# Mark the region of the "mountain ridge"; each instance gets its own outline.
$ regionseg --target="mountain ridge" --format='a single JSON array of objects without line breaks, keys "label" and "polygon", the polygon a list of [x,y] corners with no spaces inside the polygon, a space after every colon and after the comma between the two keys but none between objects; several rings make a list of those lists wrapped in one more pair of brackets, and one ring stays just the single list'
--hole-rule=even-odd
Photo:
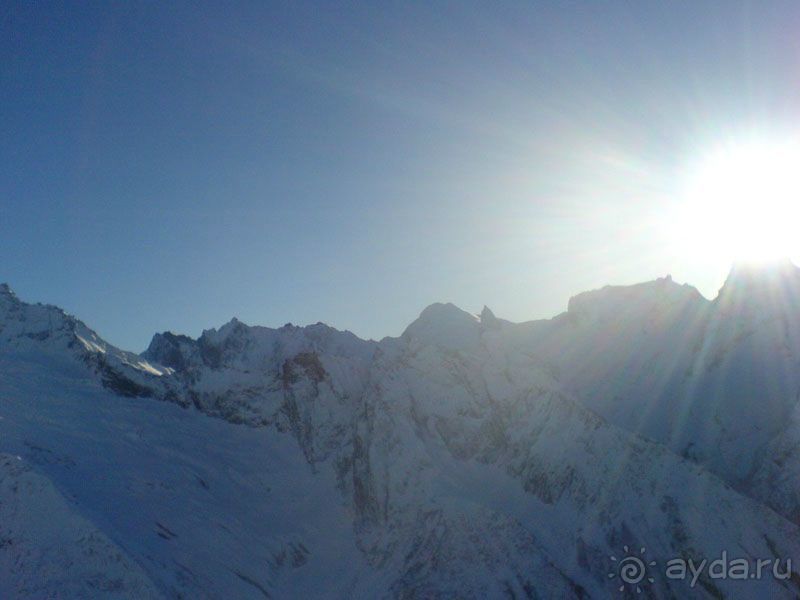
[{"label": "mountain ridge", "polygon": [[[107,344],[82,322],[55,307],[22,303],[7,286],[0,286],[0,448],[75,502],[71,509],[144,569],[129,567],[117,597],[133,597],[135,586],[153,585],[165,596],[247,597],[317,595],[328,597],[604,597],[620,585],[609,580],[610,558],[626,546],[647,549],[660,565],[676,555],[716,556],[721,548],[767,559],[800,555],[800,406],[800,316],[783,309],[755,319],[702,297],[692,288],[663,278],[633,286],[611,286],[575,296],[565,313],[539,322],[513,323],[496,317],[486,306],[478,316],[441,302],[428,306],[401,336],[375,342],[325,325],[260,327],[232,320],[195,338],[168,332],[155,334],[147,350],[138,356]],[[647,591],[652,597],[797,596],[800,577],[741,582],[703,578],[698,589],[660,574]],[[27,572],[5,569],[0,543],[0,589],[22,589],[32,577],[60,567],[49,547],[30,545]],[[26,533],[18,527],[6,536],[21,543]]]}]

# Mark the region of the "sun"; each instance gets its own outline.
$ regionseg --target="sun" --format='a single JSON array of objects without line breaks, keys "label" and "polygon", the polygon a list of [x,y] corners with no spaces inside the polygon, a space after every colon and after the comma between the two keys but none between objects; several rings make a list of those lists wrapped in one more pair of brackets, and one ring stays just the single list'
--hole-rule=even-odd
[{"label": "sun", "polygon": [[800,256],[800,143],[793,141],[757,140],[722,145],[707,153],[689,169],[682,201],[677,217],[671,225],[680,233],[682,250],[692,256],[700,256],[726,262],[764,262]]}]

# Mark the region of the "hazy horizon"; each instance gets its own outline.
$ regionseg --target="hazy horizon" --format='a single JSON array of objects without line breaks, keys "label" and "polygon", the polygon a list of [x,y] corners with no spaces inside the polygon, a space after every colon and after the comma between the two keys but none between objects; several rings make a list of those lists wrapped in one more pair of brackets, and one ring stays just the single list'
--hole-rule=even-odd
[{"label": "hazy horizon", "polygon": [[271,326],[324,322],[367,339],[399,334],[428,304],[443,300],[473,312],[486,304],[499,316],[514,321],[549,318],[565,310],[569,296],[606,285],[632,284],[669,275],[712,299],[728,273],[730,258],[681,248],[676,236],[687,223],[675,209],[699,160],[719,145],[742,139],[794,135],[800,121],[798,27],[800,7],[792,3],[703,2],[678,11],[657,2],[556,6],[537,3],[351,6],[306,3],[247,5],[224,9],[208,4],[136,5],[11,3],[0,12],[1,160],[0,276],[23,300],[61,305],[122,349],[142,350],[154,332],[173,330],[193,336],[236,317],[247,323]]},{"label": "hazy horizon", "polygon": [[[596,291],[608,286],[613,287],[622,287],[651,282],[668,277],[678,285],[688,285],[696,290],[708,301],[712,301],[718,296],[719,288],[711,295],[705,294],[690,282],[678,281],[668,273],[650,280],[639,281],[624,283],[608,283],[596,288],[575,291],[566,298],[562,309],[550,315],[546,315],[520,319],[510,319],[494,310],[491,306],[484,303],[479,308],[462,306],[445,299],[433,300],[420,307],[411,319],[401,327],[400,331],[387,333],[378,337],[361,336],[356,332],[337,326],[337,324],[314,319],[304,322],[281,322],[269,323],[251,322],[241,318],[237,315],[233,315],[219,323],[207,324],[197,331],[181,331],[171,328],[152,332],[148,338],[148,342],[154,335],[168,332],[178,335],[185,335],[196,339],[206,330],[220,328],[235,319],[249,326],[258,326],[272,328],[278,328],[287,324],[302,327],[322,322],[331,327],[344,331],[348,331],[365,340],[379,341],[386,337],[399,337],[408,326],[428,307],[435,304],[453,304],[458,308],[477,317],[485,306],[489,308],[496,317],[516,323],[521,323],[538,320],[546,320],[554,318],[567,311],[568,301],[573,297],[585,292]],[[13,294],[17,296],[19,300],[28,304],[40,304],[53,305],[53,303],[43,299],[21,297],[10,282],[0,281],[0,285],[7,285]],[[123,350],[140,352],[146,349],[147,344],[142,349],[125,347],[118,344],[113,344]],[[80,315],[67,310],[71,314],[81,320],[89,327],[94,329],[93,325]],[[103,335],[101,331],[96,332],[107,342],[115,343]],[[737,267],[735,263],[731,265],[731,270]],[[124,321],[124,315],[120,315],[120,319]]]}]

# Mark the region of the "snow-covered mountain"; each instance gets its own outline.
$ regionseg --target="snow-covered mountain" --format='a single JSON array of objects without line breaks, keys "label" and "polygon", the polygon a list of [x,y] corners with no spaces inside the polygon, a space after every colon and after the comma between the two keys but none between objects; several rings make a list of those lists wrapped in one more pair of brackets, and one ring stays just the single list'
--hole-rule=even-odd
[{"label": "snow-covered mountain", "polygon": [[[84,324],[55,307],[22,303],[7,286],[0,287],[0,598],[414,598],[799,597],[800,577],[794,564],[784,576],[716,577],[709,569],[681,578],[666,575],[668,561],[695,559],[800,560],[800,271],[788,264],[765,270],[735,268],[714,302],[668,278],[628,287],[609,287],[573,297],[566,313],[549,320],[516,324],[495,317],[488,308],[474,316],[449,303],[429,306],[400,337],[368,342],[320,323],[306,327],[255,328],[234,320],[195,339],[171,333],[157,334],[141,356],[109,346]],[[625,582],[621,566],[629,549],[646,560],[647,578]]]}]

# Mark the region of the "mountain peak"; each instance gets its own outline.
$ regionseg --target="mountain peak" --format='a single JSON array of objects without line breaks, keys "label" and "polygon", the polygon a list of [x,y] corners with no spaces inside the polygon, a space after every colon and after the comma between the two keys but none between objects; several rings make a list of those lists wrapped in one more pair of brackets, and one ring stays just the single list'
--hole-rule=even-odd
[{"label": "mountain peak", "polygon": [[434,303],[425,308],[417,319],[407,327],[402,337],[406,339],[412,339],[445,347],[471,346],[479,340],[480,334],[480,324],[478,317],[463,310],[451,303]]},{"label": "mountain peak", "polygon": [[187,356],[191,354],[198,343],[188,336],[167,331],[163,333],[156,333],[153,337],[147,349],[141,356],[145,359],[179,371],[186,367]]},{"label": "mountain peak", "polygon": [[787,259],[766,263],[757,264],[749,263],[737,263],[733,265],[715,301],[725,309],[748,306],[758,307],[762,312],[771,308],[789,308],[800,307],[800,269]]},{"label": "mountain peak", "polygon": [[18,310],[23,304],[18,298],[8,284],[4,283],[0,283],[0,315],[5,315],[10,311]]},{"label": "mountain peak", "polygon": [[12,300],[17,300],[17,297],[15,293],[7,283],[0,283],[0,297],[4,297],[8,298]]},{"label": "mountain peak", "polygon": [[612,317],[617,318],[622,315],[641,311],[662,310],[670,306],[676,307],[692,303],[702,304],[706,302],[700,293],[693,287],[687,284],[682,285],[675,282],[669,274],[656,280],[625,286],[617,285],[613,286],[609,285],[600,289],[584,292],[569,299],[568,312],[574,314],[583,314],[602,317]]},{"label": "mountain peak", "polygon": [[500,327],[500,322],[494,314],[489,307],[484,305],[484,306],[480,314],[480,321],[483,326],[487,328],[495,329]]}]

